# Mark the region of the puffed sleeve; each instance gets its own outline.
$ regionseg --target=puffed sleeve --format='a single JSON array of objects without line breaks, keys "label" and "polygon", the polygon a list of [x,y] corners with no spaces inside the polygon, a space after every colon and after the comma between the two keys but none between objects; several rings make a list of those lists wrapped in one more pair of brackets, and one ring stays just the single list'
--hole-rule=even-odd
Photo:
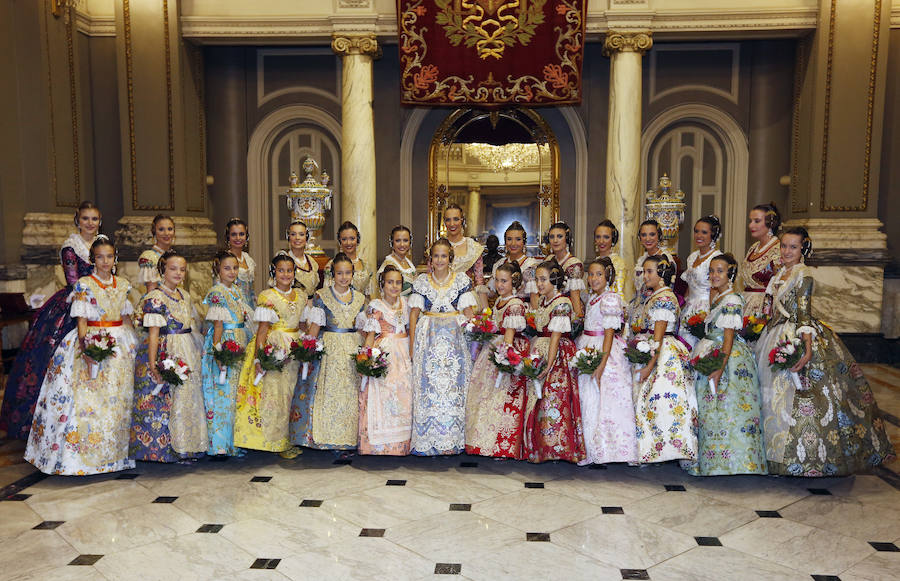
[{"label": "puffed sleeve", "polygon": [[554,332],[567,333],[571,332],[571,321],[572,307],[567,301],[556,306],[551,313],[549,323],[547,327],[547,331]]},{"label": "puffed sleeve", "polygon": [[621,297],[616,293],[607,293],[602,296],[598,306],[600,311],[600,325],[605,329],[612,329],[617,330],[622,327],[624,310]]},{"label": "puffed sleeve", "polygon": [[164,302],[151,294],[143,303],[143,321],[142,323],[144,327],[166,327],[168,319],[168,308]]},{"label": "puffed sleeve", "polygon": [[[124,317],[126,316],[130,316],[134,314],[134,307],[130,300],[125,299],[123,302],[120,312],[120,316]],[[130,290],[130,285],[128,285],[128,289]],[[127,291],[125,292],[126,296],[127,296]]]},{"label": "puffed sleeve", "polygon": [[721,313],[717,318],[715,322],[716,327],[722,329],[728,329],[741,330],[743,327],[743,308],[740,300],[735,294],[723,299],[727,302],[721,307]]},{"label": "puffed sleeve", "polygon": [[469,307],[474,308],[477,306],[476,298],[473,292],[469,291],[464,291],[459,297],[457,305],[457,309],[461,311]]},{"label": "puffed sleeve", "polygon": [[567,278],[566,287],[569,292],[584,290],[586,287],[584,280],[584,270],[583,263],[577,261],[577,263],[567,268],[566,271]]},{"label": "puffed sleeve", "polygon": [[665,321],[673,324],[677,319],[677,302],[670,296],[664,296],[654,299],[648,314],[651,322],[654,323],[661,321]]},{"label": "puffed sleeve", "polygon": [[517,303],[509,306],[505,311],[502,323],[502,327],[506,329],[512,329],[516,331],[523,331],[526,326],[525,312],[526,313],[525,305],[521,303]]},{"label": "puffed sleeve", "polygon": [[259,323],[265,322],[273,324],[279,322],[279,317],[275,305],[269,297],[269,292],[262,292],[257,298],[257,306],[253,315],[253,320]]},{"label": "puffed sleeve", "polygon": [[535,280],[535,267],[529,267],[522,270],[523,287],[522,292],[528,295],[539,293],[537,287]]},{"label": "puffed sleeve", "polygon": [[77,254],[73,248],[67,246],[62,249],[60,254],[62,266],[67,285],[73,285],[79,280],[78,267],[78,258]]},{"label": "puffed sleeve", "polygon": [[138,260],[138,269],[137,282],[141,284],[154,283],[158,283],[162,280],[157,268],[157,264],[159,256],[157,253],[151,250],[145,250],[140,256]]},{"label": "puffed sleeve", "polygon": [[103,313],[97,302],[96,298],[94,297],[89,285],[85,284],[82,280],[75,281],[75,285],[67,300],[71,303],[70,314],[73,318],[79,317],[91,320],[99,320]]},{"label": "puffed sleeve", "polygon": [[367,333],[369,332],[380,333],[381,329],[380,321],[383,317],[382,311],[370,305],[365,312],[365,321],[360,330]]},{"label": "puffed sleeve", "polygon": [[317,294],[312,301],[308,301],[302,315],[301,319],[309,324],[314,324],[320,327],[326,326],[326,316],[321,299]]},{"label": "puffed sleeve", "polygon": [[797,291],[797,327],[796,332],[798,336],[805,333],[809,333],[814,340],[818,333],[815,328],[814,321],[811,311],[811,301],[814,282],[812,277],[808,275],[803,277],[800,287]]},{"label": "puffed sleeve", "polygon": [[206,320],[213,321],[234,322],[230,312],[226,307],[226,298],[222,293],[215,290],[211,290],[204,299],[203,303],[209,307],[206,316]]},{"label": "puffed sleeve", "polygon": [[408,304],[410,309],[418,309],[421,311],[425,311],[425,303],[424,298],[421,294],[413,293],[409,295],[409,300]]}]

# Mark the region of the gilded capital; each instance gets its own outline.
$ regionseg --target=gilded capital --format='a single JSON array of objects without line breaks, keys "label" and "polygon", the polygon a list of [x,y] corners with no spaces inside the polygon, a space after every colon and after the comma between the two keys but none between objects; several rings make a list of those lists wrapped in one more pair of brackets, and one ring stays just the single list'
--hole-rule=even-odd
[{"label": "gilded capital", "polygon": [[374,34],[366,34],[364,35],[334,35],[332,42],[332,48],[334,52],[342,56],[363,54],[376,57],[380,56],[380,47]]},{"label": "gilded capital", "polygon": [[618,32],[610,30],[605,37],[604,46],[604,54],[609,55],[616,52],[637,52],[643,54],[652,47],[652,34],[650,31],[642,32]]}]

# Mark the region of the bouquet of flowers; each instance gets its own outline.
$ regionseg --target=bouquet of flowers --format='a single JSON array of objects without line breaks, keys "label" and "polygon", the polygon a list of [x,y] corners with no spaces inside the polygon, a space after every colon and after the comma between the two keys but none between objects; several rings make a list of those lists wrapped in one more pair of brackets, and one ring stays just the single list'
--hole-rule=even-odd
[{"label": "bouquet of flowers", "polygon": [[157,385],[151,393],[151,395],[157,395],[160,391],[164,384],[173,387],[183,385],[192,371],[184,360],[179,357],[172,357],[164,352],[160,354],[157,369],[163,382],[162,384]]},{"label": "bouquet of flowers", "polygon": [[253,385],[257,386],[267,371],[281,371],[288,361],[290,353],[285,349],[268,343],[262,348],[258,348],[256,356],[262,371],[256,374]]},{"label": "bouquet of flowers", "polygon": [[290,355],[297,361],[302,363],[301,376],[301,380],[306,380],[310,363],[318,360],[324,355],[324,343],[316,337],[308,335],[304,335],[299,342],[294,340],[291,344]]},{"label": "bouquet of flowers", "polygon": [[757,317],[753,315],[743,317],[743,327],[739,334],[747,341],[750,342],[758,340],[769,319],[764,315]]},{"label": "bouquet of flowers", "polygon": [[116,339],[106,331],[98,331],[85,335],[83,353],[97,363],[97,365],[91,364],[89,366],[91,379],[96,379],[99,372],[100,363],[104,360],[116,355]]},{"label": "bouquet of flowers", "polygon": [[221,367],[217,382],[218,384],[222,385],[226,383],[227,373],[227,368],[232,367],[243,361],[245,350],[240,344],[230,339],[223,342],[219,345],[213,345],[212,355],[214,359]]},{"label": "bouquet of flowers", "polygon": [[517,372],[517,368],[522,362],[522,355],[511,346],[505,344],[498,347],[493,347],[491,355],[491,361],[499,371],[495,383],[495,388],[499,388],[502,378],[503,373],[511,375]]},{"label": "bouquet of flowers", "polygon": [[[708,376],[722,368],[725,360],[725,354],[718,347],[702,357],[698,356],[693,358],[690,363],[698,373]],[[709,383],[712,393],[715,394],[716,390],[715,382],[710,378]]]},{"label": "bouquet of flowers", "polygon": [[787,370],[797,364],[803,355],[803,351],[800,347],[801,343],[800,339],[792,339],[784,338],[778,342],[768,355],[770,366],[775,370]]},{"label": "bouquet of flowers", "polygon": [[698,339],[702,339],[706,336],[705,329],[705,321],[707,314],[704,310],[696,313],[689,317],[686,323],[689,332]]},{"label": "bouquet of flowers", "polygon": [[387,374],[389,365],[388,354],[376,347],[366,347],[364,346],[359,348],[355,358],[355,364],[357,372],[363,376],[360,387],[360,391],[364,391],[369,377],[382,377]]},{"label": "bouquet of flowers", "polygon": [[651,360],[655,351],[659,348],[659,344],[651,338],[642,339],[636,338],[631,340],[627,345],[625,352],[626,357],[632,364],[645,365]]},{"label": "bouquet of flowers", "polygon": [[580,374],[590,375],[594,373],[602,361],[604,354],[601,350],[590,347],[586,347],[577,351],[571,361],[570,365],[578,370]]},{"label": "bouquet of flowers", "polygon": [[465,326],[466,336],[468,341],[483,344],[492,340],[495,335],[499,332],[499,327],[490,319],[492,312],[490,308],[486,308],[483,312],[477,315],[467,322]]},{"label": "bouquet of flowers", "polygon": [[520,374],[532,380],[535,390],[537,398],[542,398],[542,382],[538,379],[539,375],[543,372],[547,365],[547,362],[539,353],[533,352],[528,355],[523,357],[519,367]]},{"label": "bouquet of flowers", "polygon": [[537,327],[536,322],[536,315],[534,311],[528,309],[525,316],[526,322],[526,326],[524,330],[523,329],[523,334],[529,337],[534,337],[538,335]]}]

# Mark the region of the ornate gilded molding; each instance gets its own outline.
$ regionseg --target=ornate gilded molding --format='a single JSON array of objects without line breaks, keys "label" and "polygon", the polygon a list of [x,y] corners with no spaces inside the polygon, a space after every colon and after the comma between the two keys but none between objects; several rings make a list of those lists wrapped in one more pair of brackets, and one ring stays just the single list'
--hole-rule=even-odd
[{"label": "ornate gilded molding", "polygon": [[608,56],[617,52],[636,52],[642,54],[646,53],[653,45],[652,36],[651,31],[630,33],[628,32],[619,32],[610,30],[605,36],[603,53]]},{"label": "ornate gilded molding", "polygon": [[381,50],[375,34],[355,35],[339,35],[335,34],[332,40],[332,50],[337,54],[342,56],[353,55],[368,55],[377,58],[381,56]]}]

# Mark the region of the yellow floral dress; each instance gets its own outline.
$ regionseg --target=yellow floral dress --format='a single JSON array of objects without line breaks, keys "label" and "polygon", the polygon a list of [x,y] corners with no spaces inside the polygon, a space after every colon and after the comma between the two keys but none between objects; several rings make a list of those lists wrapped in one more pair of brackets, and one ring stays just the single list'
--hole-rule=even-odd
[{"label": "yellow floral dress", "polygon": [[[354,271],[351,286],[353,289],[368,297],[372,295],[372,284],[373,276],[362,259],[357,259],[354,263]],[[331,274],[331,269],[333,260],[329,260],[324,269],[324,287],[329,287],[333,286],[333,278]]]},{"label": "yellow floral dress", "polygon": [[[288,427],[291,402],[299,364],[292,359],[279,371],[268,371],[255,386],[256,335],[248,346],[238,386],[235,417],[234,442],[238,447],[275,452],[287,451],[291,446],[288,437]],[[267,344],[289,351],[291,343],[299,338],[302,315],[307,299],[303,292],[292,289],[286,294],[272,287],[260,293],[257,299],[257,307],[252,318],[258,323],[267,322],[271,324],[267,337]]]},{"label": "yellow floral dress", "polygon": [[296,257],[291,250],[288,255],[295,261],[295,275],[294,288],[301,288],[309,300],[313,297],[320,282],[320,278],[317,261],[308,254],[305,254],[301,257]]}]

